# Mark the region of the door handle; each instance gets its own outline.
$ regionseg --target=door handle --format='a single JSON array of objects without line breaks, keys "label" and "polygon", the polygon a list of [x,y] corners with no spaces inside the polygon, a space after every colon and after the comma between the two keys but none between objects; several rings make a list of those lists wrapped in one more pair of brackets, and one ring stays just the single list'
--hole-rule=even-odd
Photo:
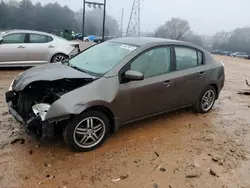
[{"label": "door handle", "polygon": [[170,87],[172,85],[173,81],[168,80],[163,83],[162,84],[163,87]]},{"label": "door handle", "polygon": [[55,48],[53,47],[55,46],[52,45],[48,46],[48,48]]},{"label": "door handle", "polygon": [[203,75],[207,75],[206,74],[205,72],[201,72],[197,75],[201,77],[201,78],[205,76]]},{"label": "door handle", "polygon": [[21,45],[19,46],[17,47],[19,48],[25,48],[25,47]]}]

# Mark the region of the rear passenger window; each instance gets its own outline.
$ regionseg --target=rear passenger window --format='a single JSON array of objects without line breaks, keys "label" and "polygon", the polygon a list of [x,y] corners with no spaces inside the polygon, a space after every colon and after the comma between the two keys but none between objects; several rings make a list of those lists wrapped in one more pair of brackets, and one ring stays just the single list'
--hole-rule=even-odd
[{"label": "rear passenger window", "polygon": [[52,37],[44,35],[36,34],[30,34],[30,43],[45,43],[49,42],[53,40]]},{"label": "rear passenger window", "polygon": [[[184,47],[175,47],[176,59],[176,69],[179,70],[186,69],[197,66],[198,64],[198,63],[197,51],[193,49]],[[202,54],[200,54],[201,58],[201,62],[198,62],[200,63],[202,63]]]},{"label": "rear passenger window", "polygon": [[53,41],[53,38],[49,36],[47,36],[47,42],[49,42]]}]

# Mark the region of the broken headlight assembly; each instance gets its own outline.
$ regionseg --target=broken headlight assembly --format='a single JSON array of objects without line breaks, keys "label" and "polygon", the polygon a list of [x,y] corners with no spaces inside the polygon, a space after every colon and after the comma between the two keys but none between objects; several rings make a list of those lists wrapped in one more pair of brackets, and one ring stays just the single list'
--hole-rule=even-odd
[{"label": "broken headlight assembly", "polygon": [[39,103],[41,104],[37,104],[33,106],[32,105],[32,109],[34,113],[38,118],[39,116],[42,121],[46,120],[45,119],[45,117],[50,107],[50,105],[45,103]]},{"label": "broken headlight assembly", "polygon": [[13,90],[13,86],[14,82],[16,79],[17,78],[24,72],[22,72],[18,74],[18,76],[13,79],[9,87],[9,91],[12,91]]}]

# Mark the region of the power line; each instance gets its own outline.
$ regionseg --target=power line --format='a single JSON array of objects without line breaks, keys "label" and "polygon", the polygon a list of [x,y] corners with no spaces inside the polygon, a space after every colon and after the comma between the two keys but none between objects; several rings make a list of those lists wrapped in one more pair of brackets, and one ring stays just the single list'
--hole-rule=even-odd
[{"label": "power line", "polygon": [[102,39],[104,42],[105,31],[106,11],[106,0],[103,0],[103,3],[100,3],[100,0],[99,2],[95,2],[83,0],[83,13],[82,28],[82,36],[84,39],[85,31],[85,21],[86,5],[88,5],[90,7],[97,8],[101,9],[101,7],[105,7],[102,9],[104,10],[103,15],[103,24]]}]

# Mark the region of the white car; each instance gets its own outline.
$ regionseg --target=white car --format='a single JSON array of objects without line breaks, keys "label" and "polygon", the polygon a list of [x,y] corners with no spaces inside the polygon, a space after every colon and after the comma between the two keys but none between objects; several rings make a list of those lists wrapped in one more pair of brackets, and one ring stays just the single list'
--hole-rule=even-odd
[{"label": "white car", "polygon": [[79,43],[75,42],[68,41],[62,38],[55,35],[43,32],[28,30],[11,30],[0,34],[0,67],[17,67],[34,66],[36,65],[63,61],[70,57],[75,55],[80,52]]}]

